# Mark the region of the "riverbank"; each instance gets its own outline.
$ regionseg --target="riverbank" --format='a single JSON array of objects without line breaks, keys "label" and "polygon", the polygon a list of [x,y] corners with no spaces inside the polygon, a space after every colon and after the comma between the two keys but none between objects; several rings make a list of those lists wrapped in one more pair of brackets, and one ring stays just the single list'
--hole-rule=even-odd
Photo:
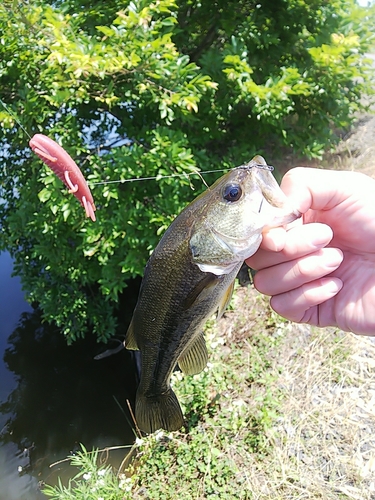
[{"label": "riverbank", "polygon": [[[285,321],[272,312],[266,299],[250,288],[237,288],[230,308],[218,323],[213,322],[208,326],[206,334],[209,352],[209,366],[200,374],[190,378],[175,373],[173,384],[187,419],[188,432],[165,433],[160,431],[146,438],[139,436],[119,471],[104,470],[101,477],[92,463],[88,466],[84,454],[81,463],[81,479],[71,488],[77,500],[85,498],[83,491],[88,489],[98,492],[93,498],[100,500],[107,477],[116,484],[112,499],[215,499],[232,498],[261,500],[288,499],[338,499],[373,500],[375,495],[375,344],[371,339],[332,329],[318,329]],[[375,177],[375,118],[363,117],[333,153],[327,154],[319,167],[357,170]],[[73,497],[55,491],[53,498],[65,499]],[[298,164],[289,158],[288,167]],[[90,467],[94,467],[95,474],[88,475]],[[316,162],[310,162],[309,166],[318,166]]]},{"label": "riverbank", "polygon": [[[167,433],[160,431],[148,437],[139,436],[120,470],[115,473],[106,469],[100,474],[87,455],[78,463],[81,467],[81,478],[67,496],[62,492],[53,498],[83,500],[88,491],[96,490],[97,495],[89,498],[136,499],[219,499],[230,498],[263,500],[286,499],[343,499],[372,500],[375,495],[375,420],[374,416],[375,386],[375,345],[369,338],[359,337],[333,329],[317,329],[284,321],[269,309],[268,301],[251,289],[238,288],[231,307],[219,324],[211,323],[206,333],[210,359],[208,367],[198,376],[184,377],[176,372],[173,383],[188,422],[188,432]],[[113,496],[102,496],[107,489],[106,480],[116,483],[116,491],[112,488]]]}]

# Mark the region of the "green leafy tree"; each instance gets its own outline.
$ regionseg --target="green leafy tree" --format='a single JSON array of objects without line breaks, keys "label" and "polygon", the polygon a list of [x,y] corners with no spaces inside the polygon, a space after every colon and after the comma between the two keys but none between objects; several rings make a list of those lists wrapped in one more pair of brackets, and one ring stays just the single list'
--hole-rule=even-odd
[{"label": "green leafy tree", "polygon": [[[115,309],[128,279],[142,274],[146,260],[166,227],[201,188],[201,180],[189,174],[235,166],[250,159],[254,153],[291,148],[317,158],[332,138],[331,130],[347,127],[363,93],[369,90],[369,63],[364,56],[371,42],[371,18],[352,1],[297,0],[227,1],[159,0],[109,1],[104,4],[72,0],[48,2],[37,0],[29,3],[3,2],[0,6],[0,134],[0,249],[9,249],[15,260],[15,271],[20,274],[31,301],[39,302],[46,320],[57,322],[70,342],[92,330],[103,341],[116,331]],[[28,148],[28,138],[35,133],[43,133],[58,141],[75,159],[89,182],[98,208],[96,224],[84,219],[83,210],[57,179]],[[157,181],[117,182],[155,176]]]}]

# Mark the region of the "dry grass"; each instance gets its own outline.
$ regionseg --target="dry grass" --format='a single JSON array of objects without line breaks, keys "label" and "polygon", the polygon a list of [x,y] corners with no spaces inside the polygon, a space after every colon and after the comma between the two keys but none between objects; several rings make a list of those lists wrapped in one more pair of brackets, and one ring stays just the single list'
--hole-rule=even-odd
[{"label": "dry grass", "polygon": [[[371,339],[332,329],[319,329],[287,322],[271,311],[268,300],[251,288],[237,289],[232,307],[214,328],[206,332],[210,354],[209,368],[193,378],[176,376],[175,388],[188,419],[195,419],[187,434],[179,433],[145,442],[138,451],[141,458],[134,470],[132,489],[133,498],[226,499],[276,500],[329,499],[375,500],[375,344]],[[368,116],[361,119],[353,131],[319,164],[285,157],[276,165],[281,173],[298,164],[320,167],[359,171],[375,177],[375,117]]]},{"label": "dry grass", "polygon": [[[282,339],[279,352],[273,352],[273,369],[275,373],[282,367],[281,373],[274,382],[283,394],[278,422],[268,433],[269,444],[268,455],[260,461],[256,454],[252,456],[248,465],[247,475],[250,489],[254,499],[344,499],[366,500],[375,499],[375,340],[332,329],[319,329],[308,326],[289,323],[280,323],[279,328]],[[334,152],[328,153],[321,164],[308,162],[309,166],[359,171],[375,178],[375,116],[368,115],[361,118],[348,136],[343,139]],[[237,302],[230,321],[237,315],[244,317],[252,302],[256,311],[254,290],[245,294],[242,290],[237,297]],[[236,334],[243,338],[247,334],[243,327]],[[269,313],[264,299],[263,315]],[[292,166],[288,159],[288,168]]]},{"label": "dry grass", "polygon": [[351,130],[342,139],[333,150],[326,153],[321,161],[316,159],[301,158],[293,154],[285,154],[274,159],[271,154],[269,160],[274,163],[278,171],[281,176],[289,169],[296,166],[306,166],[310,167],[340,170],[351,170],[361,172],[375,178],[375,118],[374,114],[365,114],[358,117],[358,119]]},{"label": "dry grass", "polygon": [[[120,483],[108,472],[108,480],[113,492],[104,498],[121,499],[184,500],[285,500],[320,499],[375,500],[375,345],[370,338],[359,337],[332,329],[317,329],[284,321],[270,310],[267,299],[261,296],[252,288],[238,288],[235,294],[233,307],[218,324],[211,324],[206,335],[210,356],[209,366],[195,377],[185,377],[177,372],[174,376],[174,387],[183,406],[188,425],[185,431],[169,433],[161,431],[138,440],[118,473]],[[81,463],[83,481],[77,483],[74,490],[61,492],[52,498],[87,498],[103,480],[91,458],[86,454],[72,458]],[[94,486],[85,479],[88,470],[95,480]]]},{"label": "dry grass", "polygon": [[374,177],[375,171],[375,117],[372,115],[365,115],[360,118],[353,129],[338,145],[334,152],[326,154],[322,165],[326,168],[333,168],[337,169],[358,171]]},{"label": "dry grass", "polygon": [[370,339],[332,329],[318,329],[285,321],[271,311],[267,299],[261,296],[252,288],[238,288],[235,294],[232,307],[218,323],[206,332],[210,358],[209,366],[201,374],[187,378],[177,373],[174,379],[174,387],[183,406],[185,415],[190,422],[188,432],[159,433],[141,441],[130,474],[132,498],[171,499],[188,500],[218,499],[269,500],[336,499],[375,500],[375,343]]},{"label": "dry grass", "polygon": [[[272,364],[268,371],[277,375],[274,379],[275,389],[282,392],[278,418],[274,426],[267,430],[268,445],[266,456],[249,455],[246,467],[247,486],[254,499],[335,499],[344,498],[360,500],[375,499],[375,344],[371,339],[331,329],[316,329],[303,325],[280,322],[276,327],[276,335],[282,337],[277,349],[270,353]],[[243,326],[236,330],[236,338],[242,338],[249,332],[247,319],[249,307],[257,301],[254,290],[249,289],[247,293],[241,290],[237,293],[235,309],[228,314],[224,322]],[[229,335],[224,323],[220,327],[222,334]],[[262,315],[269,313],[265,303]]]}]

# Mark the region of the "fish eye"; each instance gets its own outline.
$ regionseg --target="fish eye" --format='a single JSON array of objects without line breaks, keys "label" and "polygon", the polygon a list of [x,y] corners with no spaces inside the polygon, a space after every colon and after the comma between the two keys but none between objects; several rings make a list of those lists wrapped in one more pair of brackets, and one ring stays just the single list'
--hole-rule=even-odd
[{"label": "fish eye", "polygon": [[242,190],[240,186],[235,184],[231,184],[226,186],[225,186],[223,190],[223,198],[228,201],[231,202],[235,202],[239,200],[241,198],[242,194]]}]

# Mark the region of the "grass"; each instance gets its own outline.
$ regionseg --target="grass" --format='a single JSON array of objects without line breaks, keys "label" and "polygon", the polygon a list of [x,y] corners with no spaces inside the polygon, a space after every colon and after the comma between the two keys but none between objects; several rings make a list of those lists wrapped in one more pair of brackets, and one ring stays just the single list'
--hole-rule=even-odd
[{"label": "grass", "polygon": [[83,452],[73,458],[80,469],[80,475],[67,486],[48,487],[48,496],[62,500],[70,498],[81,499],[208,499],[347,499],[370,500],[375,498],[375,345],[371,339],[356,336],[331,329],[316,329],[287,322],[276,316],[269,308],[267,301],[250,289],[237,289],[233,306],[219,323],[210,322],[206,334],[210,357],[209,365],[202,373],[193,377],[184,377],[179,373],[174,374],[173,384],[187,418],[187,431],[170,433],[160,431],[150,436],[137,439],[132,451],[118,471],[96,468],[98,457]]}]

